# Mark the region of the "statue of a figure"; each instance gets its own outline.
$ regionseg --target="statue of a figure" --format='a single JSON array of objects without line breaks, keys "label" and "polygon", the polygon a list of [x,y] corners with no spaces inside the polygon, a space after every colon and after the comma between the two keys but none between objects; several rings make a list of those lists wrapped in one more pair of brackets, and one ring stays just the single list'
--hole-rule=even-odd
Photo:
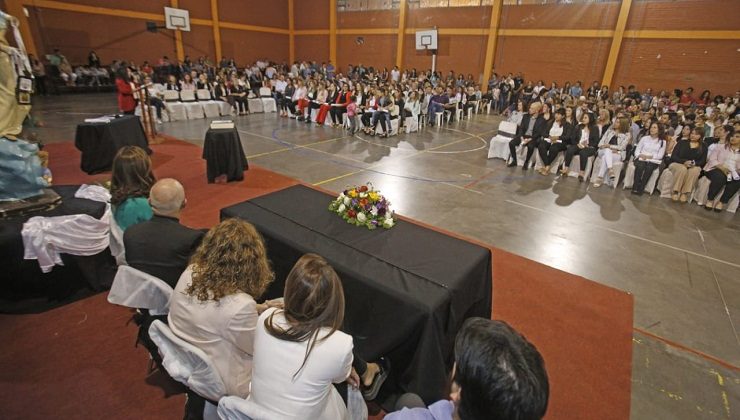
[{"label": "statue of a figure", "polygon": [[27,63],[27,58],[23,49],[11,47],[6,39],[6,31],[10,28],[16,29],[16,40],[20,36],[17,32],[18,20],[14,17],[0,11],[0,201],[10,201],[28,198],[42,193],[43,188],[48,187],[50,182],[50,174],[45,167],[48,160],[47,152],[40,152],[37,145],[18,138],[22,130],[22,125],[31,108],[30,104],[20,104],[17,97],[18,68],[24,68],[23,62]]}]

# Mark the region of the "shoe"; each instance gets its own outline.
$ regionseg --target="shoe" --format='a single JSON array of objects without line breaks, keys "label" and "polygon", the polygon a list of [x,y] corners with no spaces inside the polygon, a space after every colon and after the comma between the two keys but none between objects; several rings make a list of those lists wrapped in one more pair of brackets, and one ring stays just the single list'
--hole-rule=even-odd
[{"label": "shoe", "polygon": [[522,169],[523,171],[527,171],[529,168],[529,162],[525,161],[523,166]]},{"label": "shoe", "polygon": [[515,161],[510,162],[507,166],[508,167],[515,167],[517,166],[517,162]]},{"label": "shoe", "polygon": [[687,203],[688,201],[688,193],[684,193],[682,194],[681,195],[679,201],[682,203]]},{"label": "shoe", "polygon": [[603,183],[603,178],[599,177],[598,177],[594,183],[594,187],[596,188],[600,187]]},{"label": "shoe", "polygon": [[638,190],[633,189],[632,191],[631,189],[631,193],[635,195],[641,196],[643,192],[644,191]]},{"label": "shoe", "polygon": [[679,193],[674,191],[671,196],[671,200],[674,202],[677,202],[679,199]]},{"label": "shoe", "polygon": [[708,211],[712,211],[713,209],[713,208],[710,203],[707,203],[704,207],[704,209]]},{"label": "shoe", "polygon": [[569,170],[566,168],[562,168],[564,169],[560,170],[560,176],[563,177],[567,177],[568,175]]},{"label": "shoe", "polygon": [[377,363],[379,367],[379,372],[375,376],[370,386],[366,389],[362,391],[363,397],[366,401],[370,401],[374,400],[377,396],[380,389],[386,380],[390,372],[391,367],[390,360],[385,358],[381,358]]},{"label": "shoe", "polygon": [[722,212],[723,208],[723,203],[719,202],[714,208],[714,211],[720,213],[718,212]]},{"label": "shoe", "polygon": [[305,118],[305,122],[308,124],[310,124],[312,121],[311,120],[307,118],[306,120]]},{"label": "shoe", "polygon": [[302,116],[300,116],[296,118],[298,121],[303,121],[306,119]]},{"label": "shoe", "polygon": [[581,175],[579,175],[578,178],[579,182],[584,182],[584,177]]},{"label": "shoe", "polygon": [[161,119],[157,119],[156,122],[157,124],[161,124],[163,123]]}]

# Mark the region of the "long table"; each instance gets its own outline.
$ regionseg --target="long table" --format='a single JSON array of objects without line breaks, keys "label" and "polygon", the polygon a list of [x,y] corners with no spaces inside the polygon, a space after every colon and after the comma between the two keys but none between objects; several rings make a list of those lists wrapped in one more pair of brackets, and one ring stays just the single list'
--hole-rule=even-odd
[{"label": "long table", "polygon": [[252,223],[265,238],[268,254],[276,274],[276,280],[267,293],[267,298],[282,296],[285,278],[295,263],[303,254],[311,252],[321,255],[330,262],[342,280],[346,301],[346,307],[344,331],[353,336],[355,348],[365,360],[373,361],[382,356],[388,357],[392,363],[391,381],[404,391],[417,393],[428,403],[445,397],[452,360],[454,339],[465,318],[475,316],[490,318],[492,301],[491,254],[488,249],[403,220],[390,230],[379,229],[372,231],[349,224],[328,210],[328,204],[334,197],[302,185],[298,185],[222,209],[221,218],[239,217]]}]

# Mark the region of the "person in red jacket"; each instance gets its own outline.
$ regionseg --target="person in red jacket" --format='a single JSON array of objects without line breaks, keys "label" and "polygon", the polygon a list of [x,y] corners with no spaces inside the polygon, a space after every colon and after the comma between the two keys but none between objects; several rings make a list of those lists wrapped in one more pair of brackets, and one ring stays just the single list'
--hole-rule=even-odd
[{"label": "person in red jacket", "polygon": [[136,104],[133,94],[133,90],[130,78],[129,69],[123,65],[116,74],[116,81],[115,81],[117,89],[119,109],[125,114],[134,115]]}]

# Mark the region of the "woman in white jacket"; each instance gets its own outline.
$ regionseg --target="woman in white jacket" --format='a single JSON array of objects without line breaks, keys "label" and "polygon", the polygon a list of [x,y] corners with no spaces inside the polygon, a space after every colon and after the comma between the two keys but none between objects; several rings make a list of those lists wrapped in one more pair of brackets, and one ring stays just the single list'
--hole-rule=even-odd
[{"label": "woman in white jacket", "polygon": [[268,309],[259,317],[255,334],[254,359],[251,389],[247,402],[251,417],[256,420],[309,419],[348,419],[347,407],[334,385],[347,381],[356,386],[360,383],[357,374],[352,368],[353,360],[353,338],[339,330],[344,318],[344,296],[342,284],[332,267],[320,255],[308,254],[300,258],[286,279],[284,310]]},{"label": "woman in white jacket", "polygon": [[598,187],[602,185],[605,177],[608,174],[610,181],[614,183],[615,175],[613,168],[613,162],[616,160],[620,161],[624,159],[626,148],[630,140],[630,122],[626,117],[622,116],[617,119],[615,123],[609,128],[605,132],[600,141],[598,147],[598,158],[602,161],[598,172],[596,181],[594,183],[594,187]]},{"label": "woman in white jacket", "polygon": [[652,174],[659,166],[664,156],[666,148],[665,131],[664,126],[657,122],[652,122],[649,129],[649,134],[641,138],[635,150],[635,158],[634,162],[635,168],[634,181],[632,189],[632,193],[638,195],[642,195],[645,186]]}]

